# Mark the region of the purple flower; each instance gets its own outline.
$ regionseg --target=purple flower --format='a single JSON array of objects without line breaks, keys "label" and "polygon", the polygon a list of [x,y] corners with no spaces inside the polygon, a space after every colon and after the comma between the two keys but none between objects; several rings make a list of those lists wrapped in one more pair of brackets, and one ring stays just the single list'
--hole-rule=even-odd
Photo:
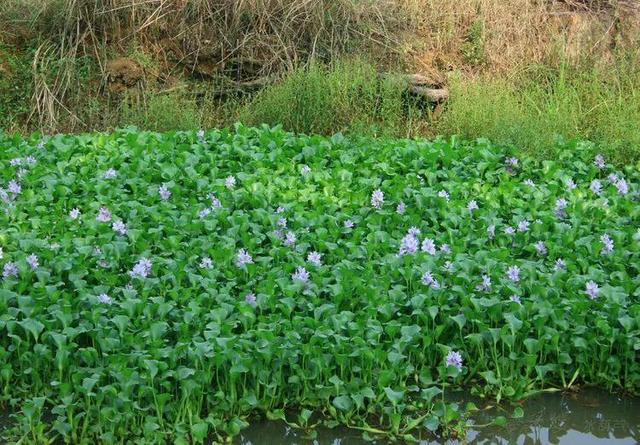
[{"label": "purple flower", "polygon": [[34,165],[38,162],[37,161],[35,157],[30,155],[25,158],[26,163],[29,165]]},{"label": "purple flower", "polygon": [[403,237],[401,241],[398,256],[415,253],[417,251],[419,244],[419,240],[415,236],[409,233]]},{"label": "purple flower", "polygon": [[442,244],[440,248],[440,251],[444,253],[450,253],[451,251],[450,247],[449,245],[445,243],[446,244]]},{"label": "purple flower", "polygon": [[504,228],[504,233],[508,235],[513,235],[515,233],[515,229],[512,227],[510,226],[508,226]]},{"label": "purple flower", "polygon": [[590,185],[590,189],[594,194],[599,196],[602,192],[602,185],[600,181],[596,179],[594,179],[591,183]]},{"label": "purple flower", "polygon": [[11,166],[18,166],[22,164],[22,159],[20,158],[14,158],[9,161],[9,162]]},{"label": "purple flower", "polygon": [[602,154],[598,154],[595,156],[594,163],[594,164],[597,168],[602,169],[606,166],[605,160]]},{"label": "purple flower", "polygon": [[350,229],[354,227],[354,224],[352,220],[348,219],[344,221],[344,227],[348,229]]},{"label": "purple flower", "polygon": [[101,222],[107,222],[111,220],[112,216],[110,212],[106,207],[101,207],[103,208],[100,208],[97,216],[96,219]]},{"label": "purple flower", "polygon": [[232,189],[235,187],[236,183],[236,179],[234,176],[230,175],[225,180],[225,185],[228,189]]},{"label": "purple flower", "polygon": [[278,226],[283,227],[283,228],[287,226],[287,218],[283,217],[282,217],[278,220],[277,224]]},{"label": "purple flower", "polygon": [[245,265],[245,264],[249,264],[253,263],[253,260],[250,254],[249,255],[245,249],[239,249],[236,256],[236,260],[235,263],[237,267],[241,267]]},{"label": "purple flower", "polygon": [[568,202],[563,198],[559,198],[556,200],[554,212],[556,217],[561,218],[562,218],[566,217],[566,213],[565,209],[567,206]]},{"label": "purple flower", "polygon": [[610,183],[614,184],[618,182],[619,179],[615,173],[610,173],[607,178],[610,182]]},{"label": "purple flower", "polygon": [[519,267],[514,265],[514,266],[509,267],[507,271],[507,278],[512,281],[514,282],[518,282],[520,278],[519,276],[520,272],[520,268]]},{"label": "purple flower", "polygon": [[397,206],[396,211],[396,213],[400,214],[404,214],[406,210],[406,206],[404,202],[401,201]]},{"label": "purple flower", "polygon": [[531,187],[535,187],[535,183],[530,179],[526,179],[523,183],[528,186]]},{"label": "purple flower", "polygon": [[109,305],[112,304],[113,301],[111,297],[110,297],[105,293],[101,293],[103,294],[98,295],[98,301],[103,304]]},{"label": "purple flower", "polygon": [[384,201],[384,193],[379,189],[377,189],[372,192],[371,201],[371,206],[377,209],[381,208],[382,205]]},{"label": "purple flower", "polygon": [[470,200],[467,206],[467,207],[469,211],[477,210],[479,208],[476,201],[474,200]]},{"label": "purple flower", "polygon": [[421,280],[423,284],[431,287],[434,289],[439,289],[440,285],[438,281],[433,276],[430,271],[426,271],[423,275]]},{"label": "purple flower", "polygon": [[555,262],[554,268],[556,269],[554,270],[562,270],[566,269],[566,264],[564,260],[560,258],[558,258]]},{"label": "purple flower", "polygon": [[296,271],[291,276],[292,280],[294,281],[298,281],[304,283],[308,282],[309,278],[309,274],[307,270],[303,267],[297,267]]},{"label": "purple flower", "polygon": [[117,172],[115,169],[111,168],[109,168],[104,174],[104,179],[111,179],[117,176]]},{"label": "purple flower", "polygon": [[436,251],[436,246],[434,240],[429,238],[425,238],[422,243],[421,248],[422,251],[430,254],[431,255],[435,255]]},{"label": "purple flower", "polygon": [[16,181],[15,180],[11,180],[8,184],[8,188],[7,190],[11,193],[15,195],[17,195],[21,192],[21,188],[20,184]]},{"label": "purple flower", "polygon": [[572,178],[570,178],[566,180],[565,183],[566,186],[569,191],[574,190],[576,187],[576,185]]},{"label": "purple flower", "polygon": [[507,157],[505,161],[506,165],[514,167],[518,165],[518,159],[514,157]]},{"label": "purple flower", "polygon": [[160,186],[158,191],[161,198],[161,199],[165,201],[169,200],[172,194],[170,190],[168,189],[166,185],[165,186],[164,184]]},{"label": "purple flower", "polygon": [[138,277],[143,278],[147,277],[151,271],[152,264],[150,260],[144,257],[142,257],[134,266],[132,270],[128,273],[133,278]]},{"label": "purple flower", "polygon": [[199,267],[205,269],[211,269],[213,266],[213,261],[208,257],[202,257]]},{"label": "purple flower", "polygon": [[322,266],[321,265],[321,254],[316,251],[313,251],[309,253],[307,257],[307,261],[318,267]]},{"label": "purple flower", "polygon": [[601,251],[601,255],[607,255],[613,251],[614,247],[614,241],[610,238],[608,234],[604,233],[600,238],[601,242],[603,243],[603,247]]},{"label": "purple flower", "polygon": [[520,221],[518,224],[518,231],[520,232],[524,232],[528,231],[529,227],[530,224],[528,220],[525,219],[525,220]]},{"label": "purple flower", "polygon": [[616,184],[614,184],[618,191],[620,195],[625,195],[629,192],[629,188],[627,183],[624,178],[620,178],[619,180],[614,183]]},{"label": "purple flower", "polygon": [[452,366],[456,367],[458,371],[462,371],[463,361],[462,357],[460,353],[456,351],[451,351],[447,354],[446,361],[446,365],[447,367]]},{"label": "purple flower", "polygon": [[122,235],[126,235],[127,231],[127,229],[126,225],[123,221],[120,220],[116,221],[112,224],[112,229],[116,232]]},{"label": "purple flower", "polygon": [[599,289],[600,291],[598,284],[593,281],[590,281],[586,283],[586,287],[585,291],[588,296],[592,299],[594,299],[598,297]]},{"label": "purple flower", "polygon": [[518,304],[521,304],[521,300],[519,296],[514,294],[510,297],[510,301],[514,302]]},{"label": "purple flower", "polygon": [[28,263],[32,270],[34,270],[34,271],[39,267],[38,258],[35,254],[31,254],[26,258],[26,262]]},{"label": "purple flower", "polygon": [[453,263],[450,261],[446,261],[444,264],[443,268],[445,271],[446,272],[452,272],[453,270]]},{"label": "purple flower", "polygon": [[276,209],[276,213],[279,214],[283,213],[285,210],[286,209],[282,206],[280,206]]},{"label": "purple flower", "polygon": [[284,244],[287,246],[292,246],[296,243],[297,239],[297,238],[294,232],[290,231],[288,231],[285,236]]},{"label": "purple flower", "polygon": [[70,219],[75,220],[79,218],[80,214],[80,212],[78,208],[73,208],[69,213],[69,215]]},{"label": "purple flower", "polygon": [[482,279],[482,283],[478,284],[476,288],[481,291],[488,292],[491,290],[491,280],[489,276],[487,275],[483,275]]},{"label": "purple flower", "polygon": [[45,142],[46,141],[42,140],[38,142],[37,147],[37,148],[41,150],[45,148],[45,146],[44,148]]},{"label": "purple flower", "polygon": [[411,226],[408,231],[408,234],[412,236],[417,237],[420,235],[421,231],[417,227],[413,226]]},{"label": "purple flower", "polygon": [[544,255],[547,253],[547,249],[543,241],[540,240],[535,243],[534,246],[538,254],[543,255]]},{"label": "purple flower", "polygon": [[204,208],[198,214],[201,219],[205,218],[211,213],[211,209],[209,208]]},{"label": "purple flower", "polygon": [[2,276],[3,274],[3,278],[7,279],[11,277],[17,277],[18,273],[18,269],[16,264],[13,262],[8,262],[4,264],[3,271]]},{"label": "purple flower", "polygon": [[305,175],[311,172],[311,168],[307,165],[303,165],[301,169],[301,174]]},{"label": "purple flower", "polygon": [[445,199],[447,201],[449,201],[449,198],[450,196],[448,192],[444,190],[442,190],[438,192],[438,196]]},{"label": "purple flower", "polygon": [[496,229],[495,225],[492,224],[487,227],[487,234],[489,239],[493,239],[495,236],[495,229]]},{"label": "purple flower", "polygon": [[250,305],[252,305],[252,306],[256,304],[256,297],[254,293],[250,292],[245,297],[245,302]]}]

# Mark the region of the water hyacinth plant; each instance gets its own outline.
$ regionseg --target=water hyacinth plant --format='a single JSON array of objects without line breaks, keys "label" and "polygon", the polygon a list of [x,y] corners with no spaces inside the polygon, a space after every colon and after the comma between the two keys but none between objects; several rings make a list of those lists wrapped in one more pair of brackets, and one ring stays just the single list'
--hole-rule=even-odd
[{"label": "water hyacinth plant", "polygon": [[[14,413],[6,441],[29,443],[201,443],[233,437],[257,417],[284,418],[293,424],[314,413],[344,424],[409,440],[465,422],[461,407],[442,398],[442,392],[461,387],[473,393],[498,399],[520,399],[538,390],[585,383],[637,393],[640,389],[640,257],[638,171],[630,167],[620,171],[598,159],[589,144],[567,143],[555,159],[540,163],[485,141],[348,140],[343,137],[297,136],[272,127],[159,134],[127,129],[112,133],[23,138],[0,133],[0,320],[0,405]],[[104,176],[115,165],[116,175]]]}]

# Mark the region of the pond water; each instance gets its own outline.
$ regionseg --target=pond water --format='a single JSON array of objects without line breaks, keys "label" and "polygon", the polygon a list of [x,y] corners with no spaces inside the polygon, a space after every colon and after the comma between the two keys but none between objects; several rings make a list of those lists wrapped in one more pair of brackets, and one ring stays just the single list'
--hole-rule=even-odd
[{"label": "pond water", "polygon": [[[604,444],[620,445],[640,443],[640,399],[618,396],[595,390],[584,390],[578,393],[560,394],[545,394],[528,399],[521,405],[525,413],[524,417],[519,419],[510,419],[513,406],[489,407],[473,400],[481,410],[473,416],[474,422],[479,425],[488,423],[499,414],[508,418],[507,427],[498,427],[494,426],[479,428],[470,427],[465,441],[450,440],[445,441],[434,438],[420,442],[421,445],[450,444],[462,443],[467,444],[520,444],[524,445],[563,444],[579,445]],[[319,428],[315,439],[305,438],[302,432],[291,428],[280,422],[256,422],[240,434],[233,443],[240,445],[280,444],[285,445],[332,445],[391,444],[388,440],[365,441],[359,431],[345,428]]]}]

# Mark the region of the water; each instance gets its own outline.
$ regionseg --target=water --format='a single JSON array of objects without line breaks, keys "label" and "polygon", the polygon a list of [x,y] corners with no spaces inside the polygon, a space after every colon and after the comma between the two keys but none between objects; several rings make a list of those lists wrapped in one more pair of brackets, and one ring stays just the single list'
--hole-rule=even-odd
[{"label": "water", "polygon": [[[640,444],[640,399],[616,396],[598,390],[584,390],[576,394],[545,394],[529,399],[522,404],[525,414],[523,418],[511,420],[512,406],[493,407],[474,401],[481,410],[472,417],[477,425],[489,423],[499,414],[508,418],[507,426],[503,428],[494,426],[479,428],[470,427],[465,441],[451,440],[445,441],[434,438],[422,441],[420,445],[451,444],[509,444],[532,445],[554,444],[581,445],[609,444],[613,445]],[[391,444],[388,440],[365,441],[359,431],[341,427],[333,429],[319,427],[316,439],[305,438],[301,431],[294,430],[279,422],[262,421],[251,425],[234,441],[235,445],[338,445]]]}]

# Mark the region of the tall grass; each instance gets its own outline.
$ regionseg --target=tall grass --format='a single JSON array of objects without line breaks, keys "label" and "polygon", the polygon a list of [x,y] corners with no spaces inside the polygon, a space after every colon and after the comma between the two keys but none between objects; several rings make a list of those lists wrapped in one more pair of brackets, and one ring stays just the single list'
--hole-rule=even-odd
[{"label": "tall grass", "polygon": [[588,139],[600,145],[604,151],[619,162],[640,158],[640,70],[626,62],[619,62],[616,66],[605,68],[584,65],[576,67],[564,65],[557,69],[542,67],[513,78],[496,78],[484,75],[474,77],[458,75],[451,78],[452,95],[446,110],[435,124],[436,132],[444,134],[461,134],[467,137],[487,137],[499,143],[510,143],[532,153],[544,156],[551,156],[555,142],[559,139]]}]

